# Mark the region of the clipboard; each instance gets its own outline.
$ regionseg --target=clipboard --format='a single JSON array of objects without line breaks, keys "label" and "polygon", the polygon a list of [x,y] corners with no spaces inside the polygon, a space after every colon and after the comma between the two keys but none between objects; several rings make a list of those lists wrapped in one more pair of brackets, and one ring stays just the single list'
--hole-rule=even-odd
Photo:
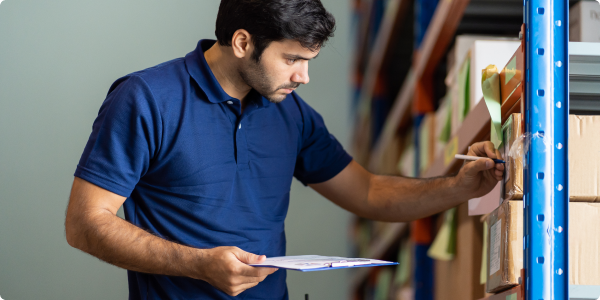
[{"label": "clipboard", "polygon": [[392,265],[399,265],[395,262],[363,258],[352,258],[312,255],[301,255],[299,256],[291,256],[271,257],[266,259],[265,262],[258,264],[250,264],[250,266],[257,267],[269,267],[293,270],[304,272],[320,271],[340,269],[350,268],[369,267]]}]

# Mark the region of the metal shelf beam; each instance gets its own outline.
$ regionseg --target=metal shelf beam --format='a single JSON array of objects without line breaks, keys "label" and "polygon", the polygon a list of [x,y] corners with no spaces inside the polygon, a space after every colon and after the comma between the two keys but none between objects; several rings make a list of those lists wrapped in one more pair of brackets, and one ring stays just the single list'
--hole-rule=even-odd
[{"label": "metal shelf beam", "polygon": [[525,129],[531,138],[526,156],[524,171],[524,265],[526,269],[525,289],[526,299],[569,299],[568,274],[568,190],[568,136],[569,92],[568,71],[569,67],[568,52],[568,0],[524,0],[524,21],[526,29],[526,40]]}]

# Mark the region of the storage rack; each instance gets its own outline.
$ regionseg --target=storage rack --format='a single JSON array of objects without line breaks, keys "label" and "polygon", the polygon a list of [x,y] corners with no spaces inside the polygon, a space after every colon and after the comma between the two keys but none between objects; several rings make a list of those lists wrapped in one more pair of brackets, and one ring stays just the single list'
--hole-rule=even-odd
[{"label": "storage rack", "polygon": [[[502,108],[503,117],[514,111],[521,111],[525,116],[525,128],[527,133],[538,133],[532,140],[528,153],[543,153],[543,155],[526,155],[527,166],[524,170],[524,268],[521,285],[495,295],[487,295],[487,299],[570,299],[599,299],[600,286],[569,286],[568,251],[568,112],[600,112],[599,105],[589,101],[589,94],[600,95],[599,85],[592,86],[577,77],[598,73],[599,60],[578,60],[600,53],[600,43],[597,50],[577,49],[574,56],[569,57],[568,30],[569,0],[523,0],[521,38],[520,56],[524,63],[524,77],[515,90],[520,98],[516,105]],[[423,88],[431,87],[433,74],[451,43],[465,13],[475,0],[456,0],[439,2],[421,45],[416,51],[413,62],[397,94],[380,135],[375,139],[372,133],[369,107],[382,66],[389,60],[391,41],[401,25],[399,19],[407,16],[408,0],[389,0],[392,4],[383,19],[371,51],[362,49],[354,63],[359,66],[361,57],[368,62],[358,98],[358,109],[353,154],[359,162],[374,172],[393,174],[398,157],[398,134],[406,130],[414,115],[433,110],[432,95],[423,92]],[[458,139],[454,151],[464,154],[471,143],[487,139],[490,131],[490,119],[484,101],[480,101],[468,115],[455,135]],[[374,241],[365,253],[368,257],[381,258],[395,248],[409,226],[402,224],[392,224],[383,233],[381,238]],[[446,164],[443,157],[437,157],[427,170],[420,174],[423,178],[450,174],[460,167],[458,162]],[[356,300],[361,298],[359,291],[369,277],[370,269],[357,269],[351,284]],[[366,24],[360,31],[359,40],[367,40],[368,29]],[[378,0],[360,0],[360,4],[366,7]],[[552,141],[552,146],[545,148],[542,138]],[[570,102],[569,77],[573,89]],[[574,70],[570,69],[570,61],[574,63]],[[395,167],[390,168],[390,160]]]}]

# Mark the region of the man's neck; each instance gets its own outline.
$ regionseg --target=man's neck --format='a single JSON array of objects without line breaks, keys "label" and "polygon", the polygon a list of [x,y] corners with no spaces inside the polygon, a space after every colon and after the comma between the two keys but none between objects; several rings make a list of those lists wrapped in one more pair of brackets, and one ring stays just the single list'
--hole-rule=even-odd
[{"label": "man's neck", "polygon": [[238,58],[234,56],[230,48],[221,46],[216,42],[211,48],[204,52],[205,58],[212,72],[223,89],[229,96],[238,99],[242,102],[242,107],[244,107],[244,99],[251,90],[251,87],[246,84],[239,74],[237,70],[236,62]]}]

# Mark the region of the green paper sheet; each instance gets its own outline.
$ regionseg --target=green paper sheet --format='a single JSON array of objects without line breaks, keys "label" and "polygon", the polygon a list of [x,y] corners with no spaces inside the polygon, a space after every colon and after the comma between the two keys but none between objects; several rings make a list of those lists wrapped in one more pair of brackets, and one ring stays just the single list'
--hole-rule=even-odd
[{"label": "green paper sheet", "polygon": [[410,268],[411,258],[411,249],[410,244],[408,240],[406,240],[401,245],[398,257],[398,261],[399,263],[396,269],[395,280],[394,284],[397,286],[403,286],[408,280],[410,276],[411,266]]},{"label": "green paper sheet", "polygon": [[456,252],[456,208],[453,208],[445,212],[444,216],[444,220],[442,225],[439,231],[428,252],[428,256],[434,259],[446,261],[452,260]]},{"label": "green paper sheet", "polygon": [[451,129],[452,109],[451,100],[448,93],[446,97],[445,105],[447,106],[447,114],[445,122],[445,124],[439,137],[439,140],[447,144],[450,139],[451,133]]},{"label": "green paper sheet", "polygon": [[387,300],[388,298],[389,293],[392,279],[392,271],[389,269],[386,268],[382,269],[377,278],[374,300]]},{"label": "green paper sheet", "polygon": [[470,111],[470,63],[471,57],[469,52],[459,71],[458,78],[458,94],[459,104],[458,102],[459,121],[462,122]]},{"label": "green paper sheet", "polygon": [[497,72],[497,68],[493,65],[489,65],[486,69],[482,70],[482,89],[485,102],[491,117],[491,127],[490,140],[498,150],[502,143],[501,116],[501,107],[500,84],[500,77]]},{"label": "green paper sheet", "polygon": [[487,267],[488,237],[488,230],[487,221],[484,221],[483,226],[484,226],[483,231],[483,245],[482,256],[480,272],[480,284],[485,284],[487,281]]}]

